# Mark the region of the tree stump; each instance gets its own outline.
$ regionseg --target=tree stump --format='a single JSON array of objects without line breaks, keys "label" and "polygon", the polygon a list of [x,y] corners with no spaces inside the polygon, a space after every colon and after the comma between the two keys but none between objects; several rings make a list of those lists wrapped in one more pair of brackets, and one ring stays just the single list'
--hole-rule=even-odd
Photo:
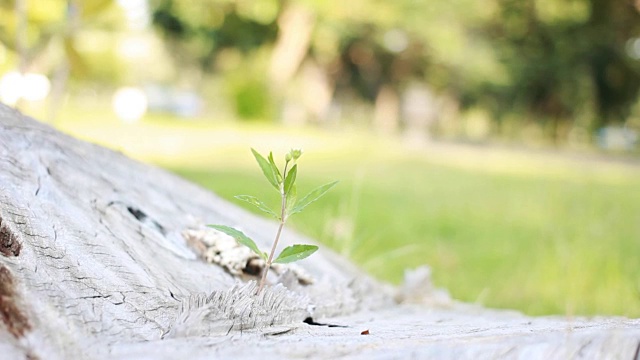
[{"label": "tree stump", "polygon": [[[255,272],[247,265],[238,272],[203,259],[202,243],[184,235],[208,231],[203,224],[215,223],[237,226],[254,238],[260,247],[268,247],[277,224],[253,215],[168,172],[132,160],[119,153],[69,137],[0,104],[0,353],[3,359],[171,359],[319,357],[382,358],[603,358],[639,358],[640,321],[621,318],[595,318],[527,317],[515,312],[490,310],[449,300],[431,287],[427,270],[416,271],[400,290],[371,279],[346,260],[324,248],[299,265],[312,280],[312,284],[303,283],[288,269],[270,277],[271,285],[255,296]],[[285,231],[282,245],[314,242],[292,231]]]}]

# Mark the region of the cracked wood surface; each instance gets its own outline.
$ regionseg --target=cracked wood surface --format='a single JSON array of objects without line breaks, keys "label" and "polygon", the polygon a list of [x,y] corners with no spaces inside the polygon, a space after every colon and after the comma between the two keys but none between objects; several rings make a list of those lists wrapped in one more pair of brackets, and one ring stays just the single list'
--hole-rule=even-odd
[{"label": "cracked wood surface", "polygon": [[[397,291],[368,278],[347,261],[325,249],[299,264],[317,281],[306,287],[281,276],[258,297],[252,295],[256,284],[233,276],[222,268],[202,261],[181,234],[200,223],[216,223],[240,227],[266,249],[277,224],[250,214],[204,190],[165,171],[133,161],[118,153],[68,137],[0,104],[0,353],[7,359],[137,359],[286,357],[332,358],[342,356],[357,358],[423,357],[452,358],[636,358],[640,339],[640,321],[620,318],[566,319],[559,317],[530,318],[513,312],[488,310],[442,300],[438,306],[425,304],[434,299],[427,277]],[[282,247],[297,242],[314,243],[291,231],[285,231]],[[315,323],[340,325],[344,327],[310,325],[302,321],[311,317]],[[359,335],[367,329],[370,335]]]}]

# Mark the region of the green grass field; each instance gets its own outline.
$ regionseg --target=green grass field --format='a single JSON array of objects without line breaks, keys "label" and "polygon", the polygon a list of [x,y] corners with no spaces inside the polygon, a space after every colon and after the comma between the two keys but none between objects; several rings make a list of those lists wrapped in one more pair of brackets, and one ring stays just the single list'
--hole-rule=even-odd
[{"label": "green grass field", "polygon": [[[516,308],[531,314],[565,313],[572,314],[618,314],[632,316],[640,316],[640,275],[638,264],[640,249],[640,182],[636,179],[613,184],[591,179],[573,180],[476,172],[437,165],[417,160],[393,161],[358,165],[349,158],[332,170],[314,168],[313,162],[301,162],[299,181],[311,187],[336,178],[342,178],[341,184],[324,199],[293,220],[293,226],[352,258],[366,270],[379,278],[393,282],[401,281],[404,269],[426,264],[433,266],[435,283],[450,290],[455,298],[496,307]],[[255,170],[173,168],[177,173],[209,188],[230,200],[234,194],[260,194],[271,189]]]},{"label": "green grass field", "polygon": [[290,221],[293,227],[347,256],[378,278],[395,283],[401,281],[404,269],[426,264],[432,267],[436,285],[447,288],[456,299],[494,307],[519,309],[529,314],[601,314],[640,317],[640,171],[637,167],[587,159],[582,156],[557,155],[541,152],[452,145],[409,147],[398,141],[350,131],[284,130],[268,126],[170,122],[152,118],[142,123],[123,127],[114,121],[79,122],[72,119],[57,125],[65,131],[117,149],[142,160],[159,164],[232,200],[236,194],[271,194],[265,198],[275,204],[277,196],[262,177],[249,151],[252,146],[263,152],[273,149],[281,155],[290,147],[302,146],[306,152],[300,160],[298,179],[301,193],[325,182],[338,179],[341,183],[326,196]]}]

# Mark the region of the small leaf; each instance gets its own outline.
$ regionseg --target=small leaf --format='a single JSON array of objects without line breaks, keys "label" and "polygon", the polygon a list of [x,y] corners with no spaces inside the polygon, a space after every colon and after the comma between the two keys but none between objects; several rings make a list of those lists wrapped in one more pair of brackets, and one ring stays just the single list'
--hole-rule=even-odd
[{"label": "small leaf", "polygon": [[298,201],[289,214],[290,215],[301,212],[307,206],[317,200],[321,197],[334,186],[339,182],[334,180],[334,182],[323,185],[317,188],[312,191],[299,201]]},{"label": "small leaf", "polygon": [[282,181],[282,176],[276,164],[275,163],[272,152],[270,152],[269,155],[268,159],[273,171],[275,171],[278,182],[279,183],[283,182]]},{"label": "small leaf", "polygon": [[247,195],[238,195],[233,197],[235,197],[235,198],[246,202],[255,206],[262,211],[268,214],[269,214],[277,219],[281,218],[273,211],[263,202],[257,198],[253,196]]},{"label": "small leaf", "polygon": [[291,168],[286,176],[286,178],[284,184],[284,190],[285,194],[288,194],[291,188],[295,183],[296,178],[297,174],[297,164]]},{"label": "small leaf", "polygon": [[286,194],[286,203],[285,212],[287,212],[294,207],[297,199],[297,187],[294,183]]},{"label": "small leaf", "polygon": [[215,229],[224,233],[232,237],[239,243],[247,247],[260,256],[264,258],[264,254],[259,249],[255,242],[240,231],[234,228],[228,226],[220,225],[206,225],[209,227]]},{"label": "small leaf", "polygon": [[271,184],[279,191],[279,183],[276,176],[277,172],[277,167],[275,171],[270,162],[269,162],[261,155],[257,151],[252,148],[251,150],[262,171],[264,175]]},{"label": "small leaf", "polygon": [[318,246],[312,245],[294,245],[285,248],[274,261],[274,263],[282,263],[280,264],[288,263],[300,260],[305,258],[311,255],[318,250]]}]

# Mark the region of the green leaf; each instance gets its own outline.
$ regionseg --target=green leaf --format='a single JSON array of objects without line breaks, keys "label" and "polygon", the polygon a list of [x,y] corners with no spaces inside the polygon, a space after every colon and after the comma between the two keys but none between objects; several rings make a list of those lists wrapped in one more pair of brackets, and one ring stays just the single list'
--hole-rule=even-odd
[{"label": "green leaf", "polygon": [[278,215],[267,206],[264,202],[257,198],[253,196],[247,195],[236,195],[235,198],[246,202],[255,206],[262,211],[268,214],[269,214],[277,219],[280,219],[279,215]]},{"label": "green leaf", "polygon": [[339,182],[334,180],[334,182],[323,185],[317,188],[312,191],[299,201],[298,201],[289,214],[292,215],[300,212],[306,207],[310,204],[317,200],[321,197],[334,186]]},{"label": "green leaf", "polygon": [[279,191],[279,183],[277,179],[277,168],[274,169],[274,166],[255,150],[252,148],[251,150],[262,171],[264,175],[271,184]]},{"label": "green leaf", "polygon": [[318,246],[312,245],[294,245],[285,248],[278,256],[273,262],[282,264],[296,261],[301,260],[311,255],[318,250]]},{"label": "green leaf", "polygon": [[286,203],[285,212],[287,212],[294,207],[297,199],[297,187],[294,183],[286,194]]},{"label": "green leaf", "polygon": [[220,225],[206,225],[209,227],[215,229],[224,233],[232,237],[239,243],[247,247],[260,256],[266,259],[263,252],[261,252],[255,242],[240,231],[228,226]]},{"label": "green leaf", "polygon": [[286,176],[286,178],[284,184],[284,190],[285,194],[288,194],[291,189],[291,188],[295,183],[296,178],[297,174],[297,164],[291,168]]},{"label": "green leaf", "polygon": [[273,171],[275,171],[278,183],[281,183],[282,181],[282,176],[276,164],[275,163],[272,152],[270,152],[269,155],[268,159],[271,166]]}]

